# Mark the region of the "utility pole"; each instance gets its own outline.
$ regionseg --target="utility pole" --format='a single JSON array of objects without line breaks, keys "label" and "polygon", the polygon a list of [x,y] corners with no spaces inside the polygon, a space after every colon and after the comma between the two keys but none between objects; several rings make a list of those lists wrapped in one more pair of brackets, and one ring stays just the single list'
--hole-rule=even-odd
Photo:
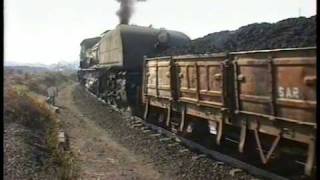
[{"label": "utility pole", "polygon": [[298,14],[300,18],[301,16],[301,3],[302,5],[301,0],[299,0],[298,5]]},{"label": "utility pole", "polygon": [[301,8],[299,6],[299,17],[301,17]]}]

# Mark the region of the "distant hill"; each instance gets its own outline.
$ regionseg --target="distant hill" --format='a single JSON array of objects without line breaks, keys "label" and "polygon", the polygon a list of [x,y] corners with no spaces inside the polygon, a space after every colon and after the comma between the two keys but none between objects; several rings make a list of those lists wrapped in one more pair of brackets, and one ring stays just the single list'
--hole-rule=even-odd
[{"label": "distant hill", "polygon": [[24,65],[23,63],[7,62],[5,65],[5,71],[9,72],[10,71],[14,71],[20,73],[37,73],[53,71],[68,72],[72,73],[76,71],[78,68],[78,62],[66,62],[62,61],[60,62],[48,65],[35,63],[31,64],[25,63]]},{"label": "distant hill", "polygon": [[14,73],[21,74],[21,75],[26,73],[30,74],[34,74],[46,72],[51,71],[47,68],[45,67],[41,67],[25,66],[21,66],[17,65],[15,66],[11,65],[13,66],[4,66],[4,72],[7,73]]},{"label": "distant hill", "polygon": [[224,31],[212,33],[200,38],[192,40],[192,45],[181,48],[172,48],[158,55],[170,55],[189,54],[210,53],[232,51],[257,50],[262,49],[288,48],[316,46],[316,15],[308,18],[305,17],[291,18],[280,21],[276,23],[256,23],[243,26],[234,31]]},{"label": "distant hill", "polygon": [[79,66],[79,63],[77,62],[66,62],[63,61],[47,66],[50,70],[56,71],[69,72],[73,72],[77,70]]}]

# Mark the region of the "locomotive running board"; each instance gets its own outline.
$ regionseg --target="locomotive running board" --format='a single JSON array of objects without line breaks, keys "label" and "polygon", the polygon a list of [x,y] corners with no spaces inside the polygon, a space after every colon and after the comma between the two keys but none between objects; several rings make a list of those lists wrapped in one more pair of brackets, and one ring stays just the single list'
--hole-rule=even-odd
[{"label": "locomotive running board", "polygon": [[203,146],[184,138],[176,135],[173,133],[167,130],[162,128],[146,122],[142,120],[140,120],[142,118],[136,117],[135,118],[135,119],[139,119],[145,126],[149,127],[149,128],[158,132],[164,134],[169,137],[174,139],[178,139],[184,144],[193,149],[196,149],[203,153],[208,155],[214,159],[217,160],[224,162],[238,168],[243,169],[252,174],[259,177],[264,178],[275,180],[289,180],[289,179],[268,171],[262,169],[246,163],[237,159],[223,154],[217,151],[211,150]]}]

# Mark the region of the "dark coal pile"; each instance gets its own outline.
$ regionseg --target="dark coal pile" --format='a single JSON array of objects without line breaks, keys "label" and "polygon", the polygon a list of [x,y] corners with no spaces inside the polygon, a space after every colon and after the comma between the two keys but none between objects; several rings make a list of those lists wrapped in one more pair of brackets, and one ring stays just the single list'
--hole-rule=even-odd
[{"label": "dark coal pile", "polygon": [[169,49],[162,53],[156,56],[170,55],[193,54],[214,53],[219,52],[242,51],[267,49],[288,48],[305,47],[316,46],[316,15],[308,18],[303,17],[286,19],[275,23],[255,23],[244,26],[234,31],[224,31],[212,33],[200,38],[192,40],[192,42],[190,46]]},{"label": "dark coal pile", "polygon": [[77,108],[88,118],[106,130],[111,137],[131,151],[139,155],[143,155],[145,158],[144,160],[146,164],[151,164],[156,167],[158,171],[162,174],[163,179],[242,179],[256,179],[256,178],[242,170],[230,166],[225,164],[200,155],[187,149],[181,145],[169,146],[169,144],[174,144],[175,142],[171,140],[167,141],[160,141],[160,138],[165,139],[165,137],[158,137],[152,136],[153,132],[145,133],[138,128],[130,128],[130,124],[128,120],[119,113],[113,110],[107,105],[105,105],[98,101],[91,95],[86,92],[82,87],[78,86],[73,90],[73,100]]}]

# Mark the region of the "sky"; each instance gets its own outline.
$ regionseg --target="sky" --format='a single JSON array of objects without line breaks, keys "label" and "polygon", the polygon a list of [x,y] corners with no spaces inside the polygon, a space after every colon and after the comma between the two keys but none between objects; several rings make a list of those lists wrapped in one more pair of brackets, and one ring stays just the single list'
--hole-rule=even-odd
[{"label": "sky", "polygon": [[[83,39],[99,35],[107,29],[112,29],[120,22],[116,13],[120,6],[116,0],[4,0],[4,60],[19,63],[36,63],[49,64],[61,61],[70,61],[79,61],[80,43]],[[267,22],[272,23],[288,18],[302,16],[309,17],[316,14],[316,0],[203,0],[149,0],[135,3],[134,12],[129,24],[133,24],[147,26],[151,25],[156,28],[164,28],[183,32],[193,39],[204,36],[210,33],[225,30],[235,30],[242,26],[253,23]]]}]

